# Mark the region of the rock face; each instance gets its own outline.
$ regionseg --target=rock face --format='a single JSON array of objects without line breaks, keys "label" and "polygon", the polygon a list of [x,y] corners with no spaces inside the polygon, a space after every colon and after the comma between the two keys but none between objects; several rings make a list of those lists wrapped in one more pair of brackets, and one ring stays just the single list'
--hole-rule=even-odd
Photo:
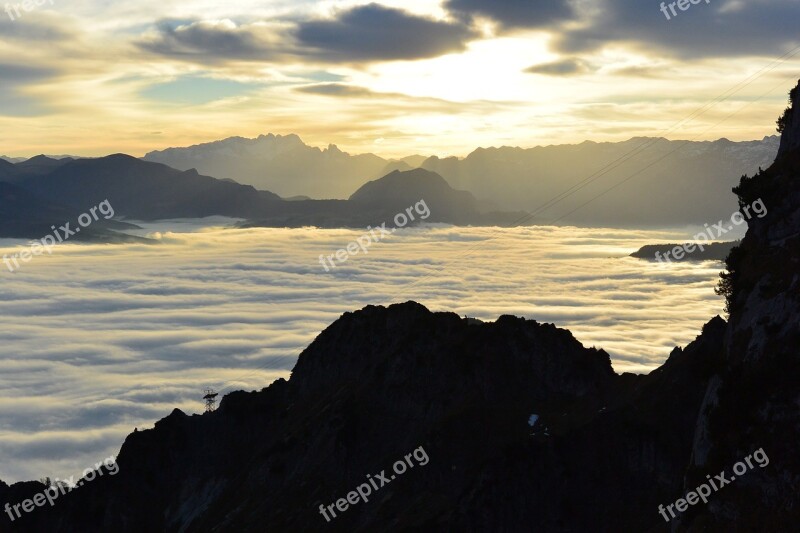
[{"label": "rock face", "polygon": [[778,154],[779,159],[785,154],[790,151],[800,148],[800,113],[794,111],[800,97],[800,83],[797,88],[793,89],[790,93],[790,106],[779,120],[779,127],[782,131],[781,139]]},{"label": "rock face", "polygon": [[[770,457],[770,465],[764,469],[756,468],[725,488],[709,506],[698,509],[683,522],[693,530],[704,531],[709,527],[723,529],[785,531],[796,531],[800,502],[800,460],[797,442],[800,435],[800,299],[800,109],[799,99],[795,98],[789,115],[794,117],[784,130],[782,145],[785,149],[773,166],[751,178],[745,176],[736,191],[742,205],[748,205],[760,198],[770,211],[764,218],[751,220],[748,233],[741,245],[728,258],[730,323],[725,339],[725,364],[709,390],[698,426],[697,442],[687,480],[687,489],[697,485],[706,474],[727,469],[761,447]],[[797,95],[800,86],[791,92]]]},{"label": "rock face", "polygon": [[[341,531],[402,530],[439,530],[447,525],[463,531],[515,530],[535,522],[545,531],[582,530],[613,531],[619,524],[641,531],[658,522],[655,505],[672,497],[680,488],[691,450],[693,429],[709,377],[716,371],[726,322],[718,318],[708,324],[702,337],[684,350],[676,349],[665,366],[648,376],[615,375],[605,351],[584,348],[567,330],[508,316],[487,324],[445,313],[432,313],[417,303],[369,308],[344,316],[328,328],[301,354],[290,381],[279,380],[260,392],[229,394],[213,414],[189,417],[177,410],[150,430],[130,434],[118,456],[119,475],[99,479],[64,497],[52,510],[43,508],[18,524],[22,531],[316,531],[325,528]],[[420,446],[430,459],[382,489],[366,504],[356,505],[327,524],[318,507],[331,504]],[[531,413],[540,416],[534,429],[527,424]]]},{"label": "rock face", "polygon": [[[712,319],[686,349],[676,348],[662,367],[645,376],[613,373],[607,353],[583,347],[567,330],[505,315],[492,324],[431,311],[414,302],[347,313],[329,327],[301,354],[290,380],[279,380],[259,392],[228,394],[215,413],[189,417],[177,410],[150,430],[129,435],[118,457],[119,475],[101,478],[14,523],[13,530],[74,532],[209,531],[543,531],[547,532],[688,531],[796,531],[800,504],[800,462],[798,455],[800,388],[800,289],[800,150],[789,150],[760,175],[744,179],[736,191],[744,204],[762,198],[770,213],[753,221],[744,243],[730,254],[722,288],[728,299],[731,320]],[[708,504],[695,504],[667,524],[658,511],[720,472],[725,472],[760,448],[769,457],[769,465],[757,465],[711,496]],[[419,447],[429,458],[374,492],[367,503],[354,504],[328,522],[318,509],[332,504]],[[0,485],[0,504],[37,491],[40,485]]]}]

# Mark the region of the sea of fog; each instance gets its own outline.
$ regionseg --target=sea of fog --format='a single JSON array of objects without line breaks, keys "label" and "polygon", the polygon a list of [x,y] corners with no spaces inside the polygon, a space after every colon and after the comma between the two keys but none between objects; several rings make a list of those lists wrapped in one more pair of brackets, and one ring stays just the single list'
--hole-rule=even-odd
[{"label": "sea of fog", "polygon": [[[485,228],[430,226],[401,230],[326,273],[318,258],[335,252],[365,233],[343,229],[225,229],[231,220],[207,219],[143,224],[142,234],[157,240],[157,244],[90,245],[69,243],[34,259],[15,272],[0,271],[2,314],[0,365],[0,478],[6,482],[73,475],[117,452],[128,432],[149,427],[177,407],[188,413],[202,412],[203,388],[259,390],[278,377],[287,377],[299,352],[341,314],[368,305],[415,300],[436,311],[449,311],[490,321],[505,313],[569,328],[584,345],[601,347],[611,354],[616,371],[647,372],[663,362],[674,347],[690,343],[709,319],[723,310],[723,300],[713,293],[721,263],[658,264],[626,257],[642,245],[681,240],[692,233],[547,227]],[[20,241],[0,241],[0,255],[19,251]]]}]

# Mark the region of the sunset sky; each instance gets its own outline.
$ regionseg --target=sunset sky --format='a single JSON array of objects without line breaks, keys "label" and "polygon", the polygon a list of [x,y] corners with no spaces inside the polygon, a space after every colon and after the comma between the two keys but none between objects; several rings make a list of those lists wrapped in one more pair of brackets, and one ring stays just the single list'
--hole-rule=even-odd
[{"label": "sunset sky", "polygon": [[[120,151],[139,156],[151,150],[241,136],[296,133],[311,145],[337,144],[343,150],[393,156],[414,154],[465,155],[477,146],[558,144],[596,140],[618,141],[641,135],[686,139],[754,139],[775,133],[773,122],[800,73],[799,3],[795,0],[714,0],[694,5],[667,21],[656,0],[472,0],[360,2],[356,1],[268,0],[227,3],[203,0],[111,2],[92,0],[51,0],[17,16],[12,1],[0,15],[0,155],[18,156],[45,154],[103,155]],[[691,121],[673,126],[716,99]],[[755,82],[738,85],[758,72]],[[774,62],[789,52],[788,61]]]}]

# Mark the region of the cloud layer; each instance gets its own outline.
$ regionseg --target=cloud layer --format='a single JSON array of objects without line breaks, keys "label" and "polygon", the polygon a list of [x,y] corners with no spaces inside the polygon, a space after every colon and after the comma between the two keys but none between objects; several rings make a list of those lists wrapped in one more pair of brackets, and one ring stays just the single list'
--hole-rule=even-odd
[{"label": "cloud layer", "polygon": [[427,58],[464,50],[466,42],[477,37],[478,33],[462,23],[438,21],[413,15],[403,11],[374,4],[369,4],[340,12],[334,19],[305,21],[298,26],[296,35],[301,45],[312,49],[315,57],[328,61],[349,62]]},{"label": "cloud layer", "polygon": [[496,22],[505,29],[552,27],[558,23],[567,21],[575,18],[576,14],[568,0],[552,0],[533,2],[526,0],[447,0],[444,5],[453,15],[472,17],[478,16],[488,18]]},{"label": "cloud layer", "polygon": [[[624,257],[642,244],[677,240],[677,234],[564,228],[432,228],[403,230],[327,273],[318,262],[319,255],[335,253],[363,232],[350,230],[274,229],[188,231],[182,224],[166,223],[150,226],[160,245],[65,245],[50,256],[37,257],[15,274],[1,271],[0,298],[4,302],[0,365],[0,478],[6,481],[71,475],[118,451],[122,439],[136,427],[147,427],[176,407],[194,413],[202,411],[201,391],[208,386],[222,390],[259,389],[278,377],[287,377],[298,353],[343,313],[371,304],[385,304],[413,299],[431,308],[491,320],[508,313],[570,328],[582,343],[607,349],[618,371],[645,371],[660,364],[674,346],[690,343],[706,320],[721,312],[722,302],[713,292],[719,265],[658,265]],[[9,253],[8,242],[0,244],[0,254]]]}]

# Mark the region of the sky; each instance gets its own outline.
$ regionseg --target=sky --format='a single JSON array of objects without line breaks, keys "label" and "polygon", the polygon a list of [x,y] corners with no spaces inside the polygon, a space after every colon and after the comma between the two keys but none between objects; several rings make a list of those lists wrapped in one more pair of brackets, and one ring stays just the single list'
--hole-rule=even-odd
[{"label": "sky", "polygon": [[[64,244],[13,271],[0,270],[0,300],[8,303],[0,334],[0,479],[7,482],[48,477],[65,479],[118,452],[125,437],[135,429],[146,429],[177,407],[190,414],[203,411],[202,391],[209,386],[225,394],[237,389],[258,390],[279,377],[287,378],[301,350],[341,315],[371,304],[380,305],[415,300],[431,309],[492,321],[507,313],[568,328],[583,345],[606,349],[617,372],[646,372],[662,364],[676,346],[685,346],[699,335],[702,325],[723,311],[724,301],[714,293],[720,262],[662,264],[627,257],[644,244],[681,241],[692,233],[562,227],[473,228],[438,225],[402,229],[326,272],[318,258],[335,252],[364,234],[364,230],[297,228],[218,229],[225,219],[185,223],[170,221],[142,225],[157,244]],[[0,255],[18,252],[24,242],[0,240]]]},{"label": "sky", "polygon": [[28,12],[14,0],[0,7],[0,155],[29,156],[41,153],[98,156],[122,151],[138,157],[151,150],[206,142],[233,136],[295,133],[314,146],[334,144],[351,153],[371,152],[390,157],[410,155],[465,155],[478,146],[529,146],[596,141],[620,141],[636,136],[663,136],[674,139],[758,139],[774,133],[774,121],[800,73],[799,1],[793,0],[709,0],[672,13],[655,0],[385,0],[380,2],[291,0],[216,2],[205,0],[139,0],[128,2],[89,0],[45,0]]}]

